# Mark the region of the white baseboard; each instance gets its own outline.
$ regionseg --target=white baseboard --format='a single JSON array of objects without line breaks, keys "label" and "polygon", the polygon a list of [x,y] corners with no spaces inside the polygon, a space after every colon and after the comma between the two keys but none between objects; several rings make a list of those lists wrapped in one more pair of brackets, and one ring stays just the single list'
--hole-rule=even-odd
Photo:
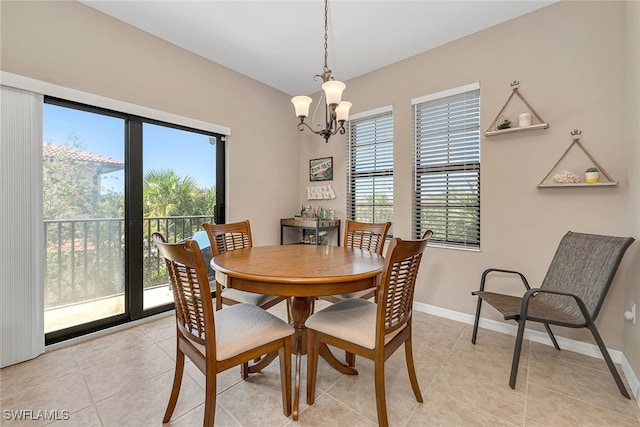
[{"label": "white baseboard", "polygon": [[[418,311],[471,325],[473,325],[476,316],[422,303],[414,302],[414,309]],[[640,381],[622,352],[618,350],[608,349],[610,356],[614,363],[619,363],[640,408]],[[603,358],[597,345],[559,336],[555,336],[561,348],[596,358],[603,359]],[[518,333],[516,324],[510,324],[480,317],[479,327],[514,336]],[[525,334],[523,338],[536,342],[551,346],[553,345],[547,333],[545,332],[525,329]]]},{"label": "white baseboard", "polygon": [[620,363],[624,374],[628,382],[633,394],[635,397],[639,407],[640,407],[640,381],[631,367],[626,357],[622,353],[622,359]]}]

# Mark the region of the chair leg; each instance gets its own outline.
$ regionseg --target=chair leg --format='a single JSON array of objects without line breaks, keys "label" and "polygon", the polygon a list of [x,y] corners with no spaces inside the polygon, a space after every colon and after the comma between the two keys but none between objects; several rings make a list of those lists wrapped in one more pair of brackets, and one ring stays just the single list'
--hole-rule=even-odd
[{"label": "chair leg", "polygon": [[241,378],[243,379],[247,379],[249,375],[249,366],[248,362],[244,362],[241,366]]},{"label": "chair leg", "polygon": [[478,299],[476,312],[475,319],[472,336],[472,344],[476,344],[477,333],[478,329],[480,315],[482,302],[482,298],[478,296]]},{"label": "chair leg", "polygon": [[378,425],[382,427],[388,427],[388,420],[386,404],[386,397],[384,375],[384,354],[377,354],[374,361],[375,381],[375,388],[376,402],[378,421]]},{"label": "chair leg", "polygon": [[547,332],[555,348],[559,351],[561,350],[553,333],[551,330],[550,325],[547,323],[544,324],[544,325]]},{"label": "chair leg", "polygon": [[509,384],[512,389],[515,389],[516,380],[521,352],[526,321],[527,318],[521,317],[518,322],[519,323],[513,357],[512,366]]},{"label": "chair leg", "polygon": [[410,335],[405,344],[405,355],[408,372],[412,388],[417,401],[419,402],[423,402],[423,398],[421,394],[415,370],[413,355],[412,346],[412,339]]},{"label": "chair leg", "polygon": [[587,325],[588,329],[591,331],[598,346],[613,377],[622,395],[628,399],[630,399],[630,396],[626,389],[622,380],[608,352],[600,335],[595,326],[596,325],[592,323]]},{"label": "chair leg", "polygon": [[356,355],[347,351],[345,351],[345,358],[346,362],[349,367],[355,367],[355,363]]},{"label": "chair leg", "polygon": [[174,377],[172,389],[169,401],[162,422],[165,423],[169,422],[176,406],[177,400],[179,395],[184,369],[185,356],[183,352],[179,349],[177,349],[176,356],[176,364],[174,373]]},{"label": "chair leg", "polygon": [[284,345],[279,351],[280,372],[284,415],[288,417],[291,415],[292,411],[291,379],[291,337],[284,338]]},{"label": "chair leg", "polygon": [[205,393],[204,414],[204,418],[203,427],[214,427],[215,418],[216,400],[217,378],[214,371],[213,375],[206,375],[205,382]]},{"label": "chair leg", "polygon": [[218,282],[216,280],[216,299],[215,310],[217,311],[222,309],[222,285]]},{"label": "chair leg", "polygon": [[312,329],[308,329],[307,332],[307,389],[307,404],[312,405],[315,399],[315,391],[316,387],[317,371],[319,348],[319,342],[316,336],[316,332]]}]

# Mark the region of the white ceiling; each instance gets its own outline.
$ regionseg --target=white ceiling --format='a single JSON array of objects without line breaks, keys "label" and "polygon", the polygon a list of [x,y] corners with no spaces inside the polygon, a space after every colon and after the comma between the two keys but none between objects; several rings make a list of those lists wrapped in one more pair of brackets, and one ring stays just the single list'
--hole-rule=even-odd
[{"label": "white ceiling", "polygon": [[[310,94],[319,90],[320,80],[314,81],[313,76],[322,72],[324,61],[324,2],[320,0],[292,0],[284,1],[262,0],[157,1],[141,0],[116,1],[110,0],[79,0],[84,4],[174,44],[291,95]],[[328,65],[336,79],[345,81],[549,5],[558,0],[446,1],[416,0],[411,1],[391,0],[330,0],[329,5],[329,49]]]}]

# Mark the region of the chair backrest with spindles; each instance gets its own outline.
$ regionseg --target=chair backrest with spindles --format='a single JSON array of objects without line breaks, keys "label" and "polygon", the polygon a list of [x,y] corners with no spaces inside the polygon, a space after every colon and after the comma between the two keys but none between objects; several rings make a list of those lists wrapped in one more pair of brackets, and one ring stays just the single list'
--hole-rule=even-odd
[{"label": "chair backrest with spindles", "polygon": [[344,247],[357,248],[378,253],[382,255],[387,234],[392,222],[378,223],[368,223],[346,220],[345,224]]},{"label": "chair backrest with spindles", "polygon": [[416,280],[424,251],[432,234],[431,230],[427,230],[419,240],[406,241],[399,238],[392,239],[385,258],[385,264],[377,296],[377,322],[376,331],[381,344],[384,340],[384,336],[404,326],[411,318]]},{"label": "chair backrest with spindles", "polygon": [[164,258],[174,298],[177,326],[188,339],[207,347],[207,351],[212,351],[215,355],[215,340],[213,306],[209,282],[206,267],[198,243],[191,239],[178,243],[168,243],[161,233],[156,232],[151,236]]},{"label": "chair backrest with spindles", "polygon": [[245,248],[252,247],[252,238],[249,220],[239,222],[226,224],[211,224],[205,223],[202,225],[208,235],[211,244],[213,256],[216,256],[227,251]]}]

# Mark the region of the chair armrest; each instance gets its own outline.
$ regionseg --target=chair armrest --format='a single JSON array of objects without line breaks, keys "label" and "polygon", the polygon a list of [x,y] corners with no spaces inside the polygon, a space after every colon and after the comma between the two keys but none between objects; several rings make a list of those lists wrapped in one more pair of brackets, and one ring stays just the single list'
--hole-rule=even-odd
[{"label": "chair armrest", "polygon": [[533,288],[528,290],[523,297],[521,309],[521,316],[525,315],[528,307],[529,299],[536,296],[539,293],[544,293],[565,296],[573,298],[576,302],[580,310],[584,317],[585,321],[589,323],[593,323],[591,316],[585,304],[581,298],[576,295],[570,293],[558,291],[547,289],[537,288]]},{"label": "chair armrest", "polygon": [[489,273],[494,272],[513,274],[520,276],[521,279],[524,285],[527,290],[531,289],[525,276],[521,273],[516,271],[494,268],[490,268],[485,270],[482,274],[480,287],[480,291],[484,291],[485,286],[487,277]]}]

